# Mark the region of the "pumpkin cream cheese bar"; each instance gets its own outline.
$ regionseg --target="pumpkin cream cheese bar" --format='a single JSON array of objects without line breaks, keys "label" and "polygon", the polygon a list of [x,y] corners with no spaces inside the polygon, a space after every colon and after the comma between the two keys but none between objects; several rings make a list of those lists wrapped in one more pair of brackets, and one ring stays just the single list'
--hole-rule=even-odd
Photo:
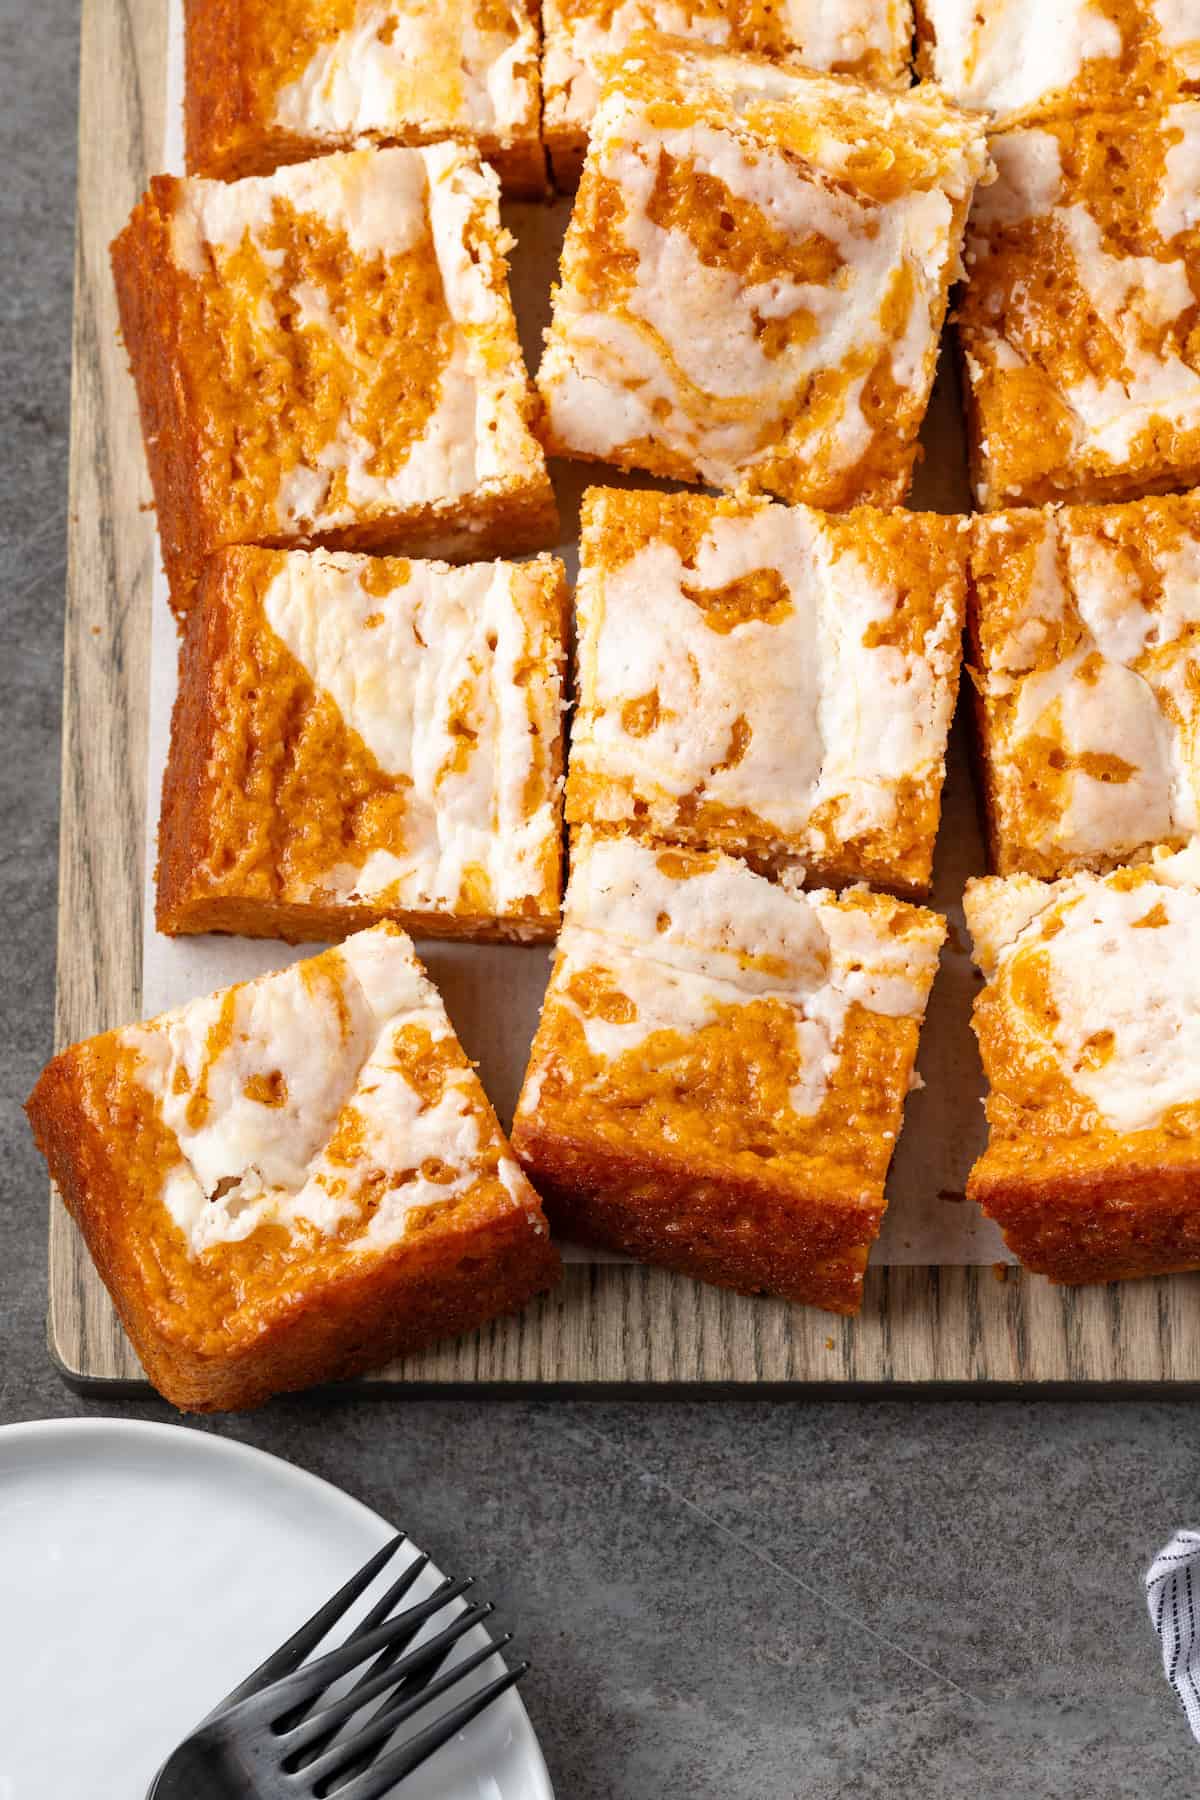
[{"label": "pumpkin cream cheese bar", "polygon": [[557,517],[542,451],[529,430],[532,399],[510,302],[496,178],[471,147],[446,143],[329,156],[232,183],[158,176],[111,249],[123,332],[137,387],[164,559],[176,611],[185,613],[206,557],[229,544],[422,552],[459,560],[542,547],[554,539]]},{"label": "pumpkin cream cheese bar", "polygon": [[1050,7],[1037,0],[916,0],[917,72],[922,81],[937,81],[962,107],[984,111],[998,127],[1097,110],[1116,110],[1174,97],[1200,86],[1200,15],[1184,0],[1058,0]]},{"label": "pumpkin cream cheese bar", "polygon": [[1152,862],[1099,876],[1082,872],[1049,884],[1023,874],[968,883],[965,908],[976,960],[986,979],[973,1015],[988,1084],[989,1144],[971,1173],[967,1191],[1002,1228],[1008,1245],[1027,1267],[1064,1283],[1099,1282],[1200,1267],[1200,861],[1195,845],[1181,852],[1158,852]]},{"label": "pumpkin cream cheese bar", "polygon": [[1084,868],[1099,870],[1146,856],[1155,845],[1179,848],[1200,829],[1200,777],[1195,734],[1200,711],[1200,498],[1187,494],[1112,506],[1028,508],[987,515],[975,520],[968,602],[992,864],[1000,875],[1022,871],[1048,879]]},{"label": "pumpkin cream cheese bar", "polygon": [[537,195],[546,191],[545,159],[540,140],[539,24],[534,0],[354,0],[334,5],[315,0],[186,0],[185,124],[188,172],[227,179],[271,172],[277,165],[367,145],[423,144],[451,137],[475,142],[511,193]]},{"label": "pumpkin cream cheese bar", "polygon": [[565,1233],[744,1293],[769,1293],[847,1313],[859,1309],[864,1268],[885,1209],[884,1184],[912,1078],[920,1028],[945,929],[939,916],[857,886],[839,897],[777,885],[720,853],[668,850],[584,831],[575,846],[562,935],[513,1126],[513,1146]]},{"label": "pumpkin cream cheese bar", "polygon": [[1200,343],[1195,322],[1200,289],[1200,100],[1061,119],[999,133],[990,142],[998,180],[978,192],[963,253],[968,277],[956,305],[967,387],[969,449],[977,504],[986,509],[1051,501],[1117,501],[1200,485]]},{"label": "pumpkin cream cheese bar", "polygon": [[988,162],[982,122],[960,113],[934,89],[891,93],[673,39],[642,36],[613,67],[592,125],[587,161],[569,226],[539,376],[548,451],[719,488],[754,490],[835,510],[861,502],[895,505],[907,492],[970,197]]},{"label": "pumpkin cream cheese bar", "polygon": [[437,1339],[474,1329],[552,1284],[559,1268],[537,1197],[519,1169],[435,991],[401,929],[383,924],[305,962],[63,1050],[43,1072],[27,1105],[35,1136],[152,1383],[178,1407],[199,1412],[253,1406],[275,1393],[361,1372]]},{"label": "pumpkin cream cheese bar", "polygon": [[633,37],[643,30],[656,30],[737,53],[746,52],[824,72],[847,74],[877,86],[907,87],[913,22],[910,0],[843,0],[834,8],[815,0],[787,0],[778,5],[752,0],[687,0],[657,0],[543,0],[543,133],[557,182],[565,186],[577,180],[586,150],[589,130],[609,60],[625,51]]},{"label": "pumpkin cream cheese bar", "polygon": [[184,635],[159,831],[157,925],[168,933],[222,931],[290,939],[337,939],[387,917],[422,935],[529,940],[551,938],[557,929],[562,865],[562,672],[565,653],[566,575],[556,559],[451,565],[344,553],[236,549],[221,552],[207,565]]},{"label": "pumpkin cream cheese bar", "polygon": [[740,855],[773,872],[802,864],[820,882],[868,881],[918,895],[929,887],[945,766],[945,748],[957,691],[969,531],[966,519],[861,508],[840,516],[753,500],[592,489],[584,497],[576,610],[578,667],[567,792],[567,820]]}]

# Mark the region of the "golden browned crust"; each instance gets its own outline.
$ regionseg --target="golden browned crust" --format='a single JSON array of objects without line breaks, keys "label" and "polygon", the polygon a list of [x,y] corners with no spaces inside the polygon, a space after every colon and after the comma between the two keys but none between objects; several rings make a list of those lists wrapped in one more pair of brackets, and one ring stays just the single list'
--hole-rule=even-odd
[{"label": "golden browned crust", "polygon": [[[965,412],[969,436],[968,459],[976,505],[981,512],[1056,503],[1071,504],[1119,504],[1146,498],[1186,493],[1200,486],[1200,454],[1189,449],[1176,465],[1161,474],[1148,475],[1131,466],[1077,479],[1053,470],[1038,474],[1001,492],[980,473],[985,466],[982,446],[991,427],[987,424],[994,383],[991,375],[976,384],[978,392],[966,403]],[[1187,445],[1191,432],[1159,427],[1156,436],[1155,455],[1170,456],[1173,444]],[[1031,397],[1028,408],[1029,440],[1037,439],[1038,396]],[[1042,442],[1051,442],[1051,434],[1047,429]],[[1018,441],[1014,432],[1009,442]]]},{"label": "golden browned crust", "polygon": [[563,127],[544,131],[544,141],[555,189],[561,193],[573,193],[579,185],[587,152],[587,135],[583,132]]},{"label": "golden browned crust", "polygon": [[450,503],[438,502],[411,509],[402,520],[389,518],[287,541],[286,548],[318,548],[380,554],[409,554],[463,563],[499,556],[531,554],[553,544],[561,533],[554,493],[547,478],[544,483],[512,484],[509,491],[464,496]]},{"label": "golden browned crust", "polygon": [[158,833],[158,860],[156,870],[156,924],[159,931],[169,934],[187,930],[201,897],[195,892],[198,874],[208,854],[208,840],[215,790],[209,755],[218,729],[215,672],[229,644],[229,616],[218,600],[221,578],[219,568],[201,588],[199,601],[186,618],[180,652],[178,686],[172,712],[170,744],[163,775]]},{"label": "golden browned crust", "polygon": [[505,145],[483,136],[479,141],[480,154],[496,171],[506,198],[516,200],[543,200],[551,197],[551,183],[546,152],[540,142],[516,143]]},{"label": "golden browned crust", "polygon": [[971,741],[973,784],[986,840],[989,872],[1003,873],[996,785],[989,738],[989,717],[982,690],[984,660],[982,649],[980,596],[968,563],[966,602],[966,625],[969,659],[965,670],[966,684],[969,688],[973,729]]},{"label": "golden browned crust", "polygon": [[610,1145],[526,1118],[515,1121],[511,1142],[525,1168],[536,1176],[549,1219],[565,1236],[634,1257],[746,1295],[772,1295],[846,1315],[858,1312],[870,1246],[877,1234],[885,1207],[837,1203],[818,1193],[781,1193],[777,1184],[757,1183],[734,1170],[720,1178],[687,1169],[670,1156],[617,1151]]},{"label": "golden browned crust", "polygon": [[934,81],[933,62],[936,41],[936,32],[921,0],[914,0],[913,15],[913,71],[918,82]]},{"label": "golden browned crust", "polygon": [[967,1193],[1001,1227],[1007,1245],[1027,1268],[1061,1284],[1097,1283],[1200,1269],[1200,1162],[1193,1158],[1190,1165],[1078,1170],[1048,1165],[1045,1173],[991,1173],[982,1162],[968,1180]]},{"label": "golden browned crust", "polygon": [[[355,134],[310,136],[287,131],[266,118],[252,77],[256,62],[255,30],[264,10],[260,0],[185,0],[186,39],[184,112],[187,173],[226,180],[269,174],[277,167],[356,146]],[[495,168],[508,198],[541,199],[548,193],[546,155],[537,137],[505,142],[489,132],[475,136],[482,157]],[[433,144],[451,134],[439,126],[414,127],[371,139],[380,146]]]},{"label": "golden browned crust", "polygon": [[[251,111],[247,64],[243,52],[244,0],[185,0],[185,79],[184,102],[185,152],[187,172],[231,179],[245,173],[266,172],[246,166],[247,148],[242,140]],[[296,160],[281,153],[275,161]]]},{"label": "golden browned crust", "polygon": [[554,1285],[560,1260],[547,1234],[521,1205],[499,1215],[468,1210],[458,1230],[443,1223],[402,1242],[390,1253],[359,1259],[323,1283],[295,1283],[225,1333],[190,1328],[186,1309],[170,1291],[166,1268],[158,1269],[148,1226],[136,1216],[136,1196],[124,1187],[114,1167],[102,1128],[85,1101],[78,1060],[89,1046],[73,1046],[51,1061],[25,1105],[36,1141],[152,1384],[180,1410],[203,1412],[249,1409],[278,1393],[357,1374],[446,1337],[471,1331]]},{"label": "golden browned crust", "polygon": [[122,335],[136,386],[145,452],[154,496],[163,561],[175,606],[184,606],[208,548],[204,506],[198,479],[201,449],[198,432],[189,412],[186,369],[181,347],[179,291],[171,273],[168,197],[174,185],[171,177],[157,177],[110,248]]},{"label": "golden browned crust", "polygon": [[[278,940],[291,945],[334,942],[385,921],[397,922],[415,938],[437,938],[453,941],[537,945],[553,942],[558,927],[556,915],[500,916],[489,919],[408,908],[401,910],[388,906],[300,904],[194,892],[162,901],[162,857],[160,852],[159,904],[156,910],[156,927],[166,935],[220,934]],[[186,856],[177,865],[187,874]]]}]

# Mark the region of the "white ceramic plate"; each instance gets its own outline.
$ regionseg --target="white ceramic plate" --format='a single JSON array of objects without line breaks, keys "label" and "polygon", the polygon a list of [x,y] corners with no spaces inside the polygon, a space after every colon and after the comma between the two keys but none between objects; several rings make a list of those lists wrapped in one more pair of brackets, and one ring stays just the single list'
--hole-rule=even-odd
[{"label": "white ceramic plate", "polygon": [[[276,1458],[219,1437],[181,1427],[100,1419],[9,1426],[0,1435],[0,1800],[140,1800],[164,1757],[204,1714],[393,1534],[394,1527],[337,1488]],[[522,1701],[510,1691],[397,1791],[407,1800],[554,1800],[544,1762]],[[427,1569],[412,1594],[421,1599],[435,1585],[436,1572]],[[479,1629],[462,1640],[462,1654],[484,1642]],[[496,1673],[490,1661],[477,1680]]]}]

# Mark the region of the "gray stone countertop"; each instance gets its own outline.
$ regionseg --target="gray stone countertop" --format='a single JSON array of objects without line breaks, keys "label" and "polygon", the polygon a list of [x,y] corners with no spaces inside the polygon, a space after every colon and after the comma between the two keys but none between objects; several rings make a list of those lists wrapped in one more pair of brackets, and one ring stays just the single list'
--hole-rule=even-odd
[{"label": "gray stone countertop", "polygon": [[[831,1800],[835,1796],[1136,1800],[1200,1791],[1200,1759],[1161,1675],[1140,1589],[1142,1568],[1175,1525],[1199,1521],[1197,1416],[1192,1402],[1112,1399],[1075,1401],[618,1399],[352,1400],[328,1394],[274,1403],[259,1414],[190,1424],[267,1449],[336,1482],[394,1519],[448,1566],[476,1570],[535,1663],[524,1691],[561,1800]],[[0,719],[0,1222],[0,1423],[65,1416],[175,1417],[163,1402],[83,1399],[64,1387],[45,1354],[45,1182],[19,1108],[51,1046],[78,18],[75,0],[0,0],[0,394],[0,589],[4,610]]]}]

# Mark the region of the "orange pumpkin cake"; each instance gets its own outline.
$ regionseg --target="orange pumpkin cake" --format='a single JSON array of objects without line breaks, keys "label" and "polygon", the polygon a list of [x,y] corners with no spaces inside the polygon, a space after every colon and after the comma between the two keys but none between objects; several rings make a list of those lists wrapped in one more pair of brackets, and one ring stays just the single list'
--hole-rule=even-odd
[{"label": "orange pumpkin cake", "polygon": [[1180,847],[1200,828],[1200,745],[1200,497],[1192,494],[1110,506],[1028,509],[982,516],[976,523],[971,561],[970,618],[993,867],[1002,875],[1022,871],[1049,879],[1081,868],[1104,869],[1140,857],[1156,844]]},{"label": "orange pumpkin cake", "polygon": [[1025,875],[969,882],[964,906],[986,984],[975,1004],[974,1023],[989,1086],[987,1148],[972,1170],[967,1191],[1003,1229],[1007,1244],[1027,1267],[1063,1283],[1097,1282],[1200,1267],[1200,855],[1194,845],[1183,852],[1157,852],[1152,862],[1098,876],[1082,872],[1050,884]]},{"label": "orange pumpkin cake", "polygon": [[999,179],[978,193],[966,237],[967,280],[957,306],[967,380],[969,444],[976,498],[984,509],[1056,500],[1116,501],[1200,484],[1200,336],[1195,319],[1200,292],[1200,100],[1163,107],[1053,121],[1000,133],[991,142]]},{"label": "orange pumpkin cake", "polygon": [[278,165],[367,144],[423,144],[446,138],[473,140],[512,193],[539,194],[546,190],[545,159],[540,140],[539,27],[534,0],[273,0],[186,0],[185,122],[188,172],[227,179],[269,172]]},{"label": "orange pumpkin cake", "polygon": [[885,1211],[884,1185],[912,1078],[920,1027],[945,928],[938,915],[856,887],[839,897],[773,883],[723,854],[668,850],[584,831],[574,849],[563,932],[513,1127],[512,1143],[564,1232],[738,1291],[775,1294],[842,1312],[857,1311],[867,1257]]},{"label": "orange pumpkin cake", "polygon": [[305,962],[66,1049],[42,1073],[27,1106],[36,1139],[152,1382],[175,1406],[200,1412],[253,1406],[274,1393],[356,1373],[442,1337],[474,1329],[552,1284],[559,1268],[537,1197],[513,1160],[491,1107],[404,932],[383,924]]},{"label": "orange pumpkin cake", "polygon": [[637,32],[654,29],[737,52],[754,53],[821,71],[843,73],[880,86],[907,87],[913,21],[910,0],[845,0],[835,9],[814,0],[789,0],[780,7],[767,0],[656,0],[543,0],[543,134],[557,181],[564,186],[577,181],[608,58],[621,54]]},{"label": "orange pumpkin cake", "polygon": [[538,384],[544,405],[544,441],[551,452],[721,488],[763,491],[834,510],[862,502],[896,505],[907,492],[971,193],[988,164],[983,122],[962,114],[932,88],[893,93],[675,39],[643,35],[614,63],[592,126],[587,161],[566,237]]},{"label": "orange pumpkin cake", "polygon": [[463,566],[325,552],[249,550],[221,551],[206,567],[186,626],[160,823],[157,920],[166,933],[220,931],[297,940],[338,938],[387,916],[421,934],[531,940],[555,935],[561,889],[562,679],[566,595],[564,570],[554,559]]},{"label": "orange pumpkin cake", "polygon": [[567,792],[567,820],[741,854],[774,871],[800,864],[825,881],[871,880],[910,893],[927,889],[939,816],[945,749],[958,681],[969,525],[965,519],[863,508],[839,516],[759,501],[593,488],[584,496],[577,594],[578,676]]},{"label": "orange pumpkin cake", "polygon": [[1147,99],[1170,97],[1200,84],[1200,15],[1184,0],[1059,0],[1050,7],[1039,0],[916,0],[918,76],[940,83],[961,106],[987,112],[997,124],[1013,124],[1051,116],[1144,104]]},{"label": "orange pumpkin cake", "polygon": [[554,540],[557,520],[543,453],[528,429],[532,399],[510,304],[496,177],[469,147],[447,144],[332,155],[233,183],[158,176],[112,248],[122,327],[136,381],[166,569],[176,610],[185,612],[205,557],[229,543],[416,551],[459,559],[540,547]]}]

